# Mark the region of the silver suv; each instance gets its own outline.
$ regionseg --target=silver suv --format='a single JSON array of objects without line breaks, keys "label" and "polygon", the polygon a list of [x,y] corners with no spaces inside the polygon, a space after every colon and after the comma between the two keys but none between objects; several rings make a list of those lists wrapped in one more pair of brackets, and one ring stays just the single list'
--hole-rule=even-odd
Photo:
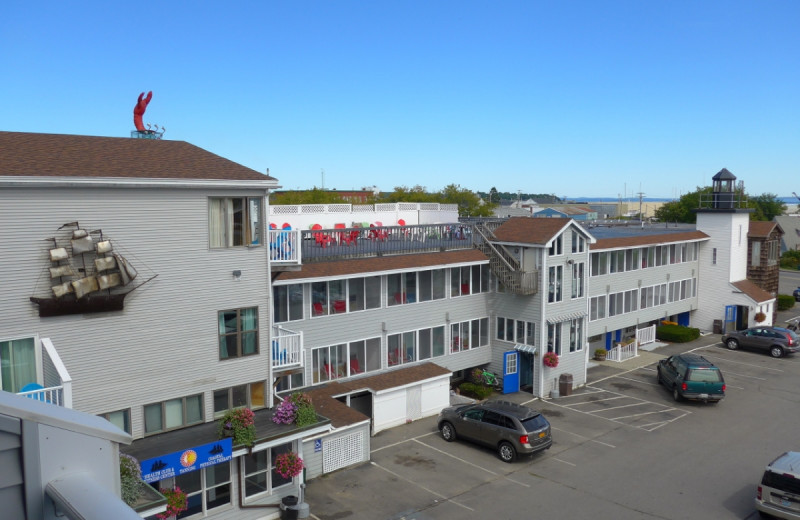
[{"label": "silver suv", "polygon": [[727,333],[722,336],[722,341],[729,349],[734,350],[740,347],[766,351],[770,353],[773,357],[780,358],[787,354],[797,352],[800,348],[800,337],[794,332],[788,329],[780,327],[762,326],[758,326],[742,330]]},{"label": "silver suv", "polygon": [[786,452],[767,465],[760,484],[757,489],[757,494],[755,500],[755,507],[761,513],[783,519],[800,520],[800,452]]},{"label": "silver suv", "polygon": [[528,407],[507,401],[490,401],[483,403],[456,406],[443,409],[439,414],[438,427],[445,441],[451,442],[459,437],[497,450],[499,457],[505,462],[511,462],[520,454],[531,454],[551,447],[552,441],[550,424],[540,413]]}]

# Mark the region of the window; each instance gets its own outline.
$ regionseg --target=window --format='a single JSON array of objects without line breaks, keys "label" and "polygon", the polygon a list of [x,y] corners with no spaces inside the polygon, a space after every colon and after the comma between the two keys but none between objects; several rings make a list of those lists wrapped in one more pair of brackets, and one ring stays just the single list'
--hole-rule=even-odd
[{"label": "window", "polygon": [[574,230],[571,232],[572,238],[572,253],[580,253],[584,252],[585,248],[585,238]]},{"label": "window", "polygon": [[553,266],[549,267],[548,286],[549,286],[548,299],[548,303],[558,302],[562,301],[563,266]]},{"label": "window", "polygon": [[423,302],[441,299],[444,299],[446,295],[446,271],[443,269],[436,269],[434,270],[429,270],[418,273],[419,285],[419,301]]},{"label": "window", "polygon": [[366,372],[378,371],[381,367],[380,351],[381,345],[381,338],[372,338],[366,340],[354,341],[349,344],[349,361],[347,367],[347,375],[351,376]]},{"label": "window", "polygon": [[145,434],[151,434],[174,429],[201,422],[203,421],[203,394],[198,394],[190,396],[169,400],[144,406]]},{"label": "window", "polygon": [[2,383],[2,390],[13,393],[18,393],[27,383],[37,383],[37,371],[35,341],[33,337],[6,341],[0,341],[0,383]]},{"label": "window", "polygon": [[638,309],[638,298],[637,289],[625,291],[609,295],[609,301],[608,316],[610,317],[635,311]]},{"label": "window", "polygon": [[514,353],[509,353],[506,357],[506,369],[504,375],[508,376],[517,373],[518,355],[515,351]]},{"label": "window", "polygon": [[337,379],[341,377],[346,377],[348,366],[347,368],[346,344],[340,344],[332,346],[319,348],[312,350],[312,362],[313,382],[316,383]]},{"label": "window", "polygon": [[548,327],[547,338],[548,342],[547,351],[550,352],[555,352],[557,355],[561,356],[561,323],[548,323]]},{"label": "window", "polygon": [[393,274],[387,276],[387,301],[389,306],[399,305],[403,304],[416,302],[417,289],[416,288],[416,272],[401,273]]},{"label": "window", "polygon": [[522,320],[516,320],[509,318],[497,317],[497,339],[517,343],[531,345],[535,345],[535,323]]},{"label": "window", "polygon": [[572,265],[572,277],[571,298],[582,298],[584,294],[584,262],[579,262]]},{"label": "window", "polygon": [[258,323],[257,308],[253,307],[219,312],[218,318],[219,324],[219,353],[220,359],[227,359],[258,354],[259,350],[258,343]]},{"label": "window", "polygon": [[599,296],[590,298],[590,321],[594,321],[596,320],[605,318],[606,310],[606,295]]},{"label": "window", "polygon": [[715,265],[717,264],[717,248],[713,248],[712,251],[712,264]]},{"label": "window", "polygon": [[262,244],[262,221],[261,212],[262,198],[209,198],[209,243],[211,248],[226,248],[240,246],[256,246]]},{"label": "window", "polygon": [[570,321],[570,352],[574,352],[582,350],[583,342],[583,319],[582,318],[578,319],[574,319]]},{"label": "window", "polygon": [[216,390],[214,392],[214,413],[215,417],[222,416],[229,409],[240,407],[248,407],[254,409],[265,407],[265,387],[263,382],[256,383],[247,384]]},{"label": "window", "polygon": [[416,332],[412,331],[398,334],[392,334],[387,337],[388,349],[388,366],[395,366],[416,361],[417,359],[416,355],[417,351],[416,346]]},{"label": "window", "polygon": [[595,276],[604,275],[608,273],[607,266],[608,254],[604,252],[600,253],[591,253],[591,276]]},{"label": "window", "polygon": [[292,451],[292,443],[286,443],[272,448],[252,453],[244,456],[243,472],[244,474],[244,486],[245,496],[249,498],[270,492],[279,487],[291,484],[292,479],[282,477],[275,468],[275,461],[278,455]]},{"label": "window", "polygon": [[348,280],[348,312],[380,308],[381,280],[379,276],[373,276],[362,278],[356,278]]},{"label": "window", "polygon": [[303,318],[303,288],[302,284],[289,284],[291,285],[273,286],[273,301],[274,321],[277,323],[300,320]]},{"label": "window", "polygon": [[768,256],[767,261],[768,265],[775,265],[778,263],[780,256],[780,241],[776,240],[771,240],[767,242]]},{"label": "window", "polygon": [[625,270],[628,271],[634,270],[638,270],[639,266],[639,249],[637,248],[625,250]]},{"label": "window", "polygon": [[113,412],[102,414],[99,416],[104,418],[122,430],[129,434],[131,433],[130,416],[130,409],[126,409]]},{"label": "window", "polygon": [[445,326],[441,326],[432,328],[422,329],[418,332],[419,360],[423,360],[444,355],[445,351]]},{"label": "window", "polygon": [[275,386],[276,392],[286,392],[306,386],[304,382],[304,374],[302,373],[289,374],[283,373],[278,375],[277,385]]},{"label": "window", "polygon": [[552,241],[548,251],[548,256],[557,256],[563,254],[563,235],[559,235]]},{"label": "window", "polygon": [[487,264],[477,265],[457,267],[450,269],[451,285],[451,296],[453,297],[479,293],[488,291],[489,281],[489,269]]},{"label": "window", "polygon": [[179,519],[199,514],[206,513],[215,508],[231,504],[231,471],[230,462],[226,462],[210,466],[203,469],[182,474],[174,478],[175,485],[187,494],[188,509],[176,516]]}]

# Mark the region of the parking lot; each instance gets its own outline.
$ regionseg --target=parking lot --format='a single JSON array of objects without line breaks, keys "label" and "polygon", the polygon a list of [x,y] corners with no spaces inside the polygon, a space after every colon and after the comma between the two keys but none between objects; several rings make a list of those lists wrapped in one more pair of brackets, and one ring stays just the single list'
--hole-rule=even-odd
[{"label": "parking lot", "polygon": [[[724,349],[717,336],[707,336],[690,345],[671,345],[642,356],[637,362],[614,366],[608,362],[589,370],[589,384],[564,397],[532,401],[529,395],[515,394],[503,397],[539,409],[552,423],[554,443],[551,449],[508,465],[500,461],[494,451],[460,441],[446,443],[439,434],[433,417],[387,431],[372,438],[372,462],[310,481],[306,497],[312,516],[321,520],[346,519],[455,519],[489,517],[500,518],[613,518],[618,519],[757,518],[751,500],[763,467],[783,451],[800,449],[796,433],[800,427],[800,401],[796,382],[800,373],[800,356],[776,359],[762,353]],[[671,393],[656,383],[655,360],[691,349],[721,368],[727,384],[726,398],[718,404],[673,401]]]}]

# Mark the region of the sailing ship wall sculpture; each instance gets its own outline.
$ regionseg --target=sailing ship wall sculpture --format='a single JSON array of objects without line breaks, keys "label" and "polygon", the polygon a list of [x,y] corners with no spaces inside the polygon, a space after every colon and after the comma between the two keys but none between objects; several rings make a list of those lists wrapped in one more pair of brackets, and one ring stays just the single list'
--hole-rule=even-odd
[{"label": "sailing ship wall sculpture", "polygon": [[[47,271],[51,284],[49,297],[30,296],[30,300],[39,307],[39,316],[44,317],[77,314],[117,311],[122,310],[126,295],[158,275],[153,275],[143,281],[138,272],[119,252],[115,251],[111,240],[104,236],[102,230],[89,231],[79,226],[78,222],[72,222],[59,227],[62,236],[49,238],[53,246],[49,251],[50,266]],[[138,286],[132,283],[139,278]]]}]

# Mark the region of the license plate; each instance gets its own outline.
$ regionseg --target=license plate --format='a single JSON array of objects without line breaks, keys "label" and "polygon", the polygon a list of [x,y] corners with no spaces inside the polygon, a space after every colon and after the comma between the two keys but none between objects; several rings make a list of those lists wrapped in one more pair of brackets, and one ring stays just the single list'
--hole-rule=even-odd
[{"label": "license plate", "polygon": [[540,432],[538,435],[539,438],[543,438],[546,437],[546,432]]},{"label": "license plate", "polygon": [[709,396],[709,394],[705,393],[701,393],[700,396],[701,399],[707,399]]},{"label": "license plate", "polygon": [[781,502],[781,506],[786,507],[790,507],[791,503],[789,500],[785,499],[782,498],[780,502]]}]

